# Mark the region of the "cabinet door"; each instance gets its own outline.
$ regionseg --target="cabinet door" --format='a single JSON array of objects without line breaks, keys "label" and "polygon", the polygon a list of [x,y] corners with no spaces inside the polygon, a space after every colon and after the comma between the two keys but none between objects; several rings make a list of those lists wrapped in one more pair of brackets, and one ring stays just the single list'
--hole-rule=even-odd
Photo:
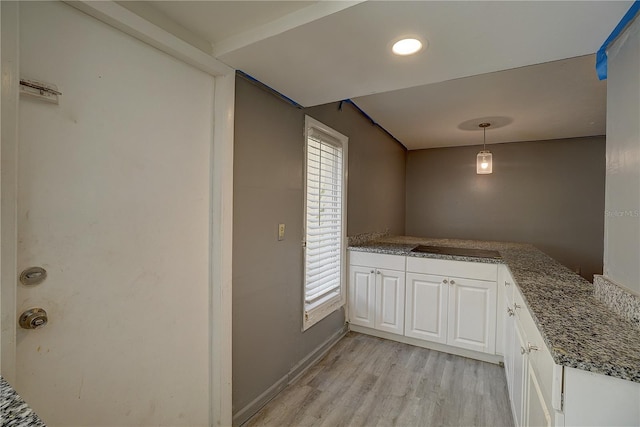
[{"label": "cabinet door", "polygon": [[348,287],[349,289],[349,315],[350,323],[357,325],[374,328],[375,296],[375,288],[376,276],[374,267],[350,266],[349,281]]},{"label": "cabinet door", "polygon": [[527,409],[525,412],[527,421],[524,425],[531,426],[540,426],[549,427],[553,425],[549,411],[547,407],[541,387],[535,372],[529,364],[528,368],[527,387]]},{"label": "cabinet door", "polygon": [[425,274],[406,273],[405,325],[405,336],[436,342],[446,343],[448,296],[448,285],[444,284],[445,277]]},{"label": "cabinet door", "polygon": [[[514,283],[506,265],[500,265],[498,269],[497,300],[497,308],[502,311],[502,307],[506,305],[510,305],[512,298]],[[502,312],[499,311],[496,320],[497,324],[496,331],[496,354],[500,355],[504,355],[504,352],[507,347],[505,340],[504,334],[506,331],[504,323],[506,319]]]},{"label": "cabinet door", "polygon": [[451,277],[449,281],[450,288],[449,293],[448,328],[448,336],[447,343],[454,346],[487,353],[495,354],[496,318],[496,282],[483,281]]},{"label": "cabinet door", "polygon": [[525,350],[526,346],[518,321],[513,318],[514,327],[513,354],[514,355],[513,362],[512,397],[512,404],[514,416],[514,422],[516,427],[526,426],[523,422],[525,419],[527,383],[528,368],[528,364]]},{"label": "cabinet door", "polygon": [[513,391],[514,361],[516,348],[515,347],[515,317],[508,314],[512,308],[507,305],[507,301],[504,301],[504,305],[502,307],[502,311],[497,314],[503,318],[503,327],[504,331],[503,336],[503,347],[505,371],[510,399],[513,402]]},{"label": "cabinet door", "polygon": [[404,331],[405,271],[400,271],[381,269],[376,269],[376,293],[375,328],[380,330],[403,335]]}]

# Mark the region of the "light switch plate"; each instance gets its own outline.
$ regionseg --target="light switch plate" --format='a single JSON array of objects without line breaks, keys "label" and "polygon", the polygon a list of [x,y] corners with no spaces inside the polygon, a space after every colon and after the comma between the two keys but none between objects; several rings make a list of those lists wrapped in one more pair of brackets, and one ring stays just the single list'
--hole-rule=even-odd
[{"label": "light switch plate", "polygon": [[285,224],[279,224],[278,227],[278,240],[280,241],[284,240],[285,232]]}]

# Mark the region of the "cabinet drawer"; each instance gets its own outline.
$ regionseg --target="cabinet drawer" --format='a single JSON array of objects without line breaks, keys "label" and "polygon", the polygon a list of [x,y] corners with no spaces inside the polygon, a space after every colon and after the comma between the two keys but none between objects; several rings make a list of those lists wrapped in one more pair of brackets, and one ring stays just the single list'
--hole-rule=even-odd
[{"label": "cabinet drawer", "polygon": [[383,269],[387,269],[403,271],[405,270],[405,256],[383,254],[355,251],[349,251],[349,265],[365,266],[369,266]]},{"label": "cabinet drawer", "polygon": [[497,264],[492,264],[446,260],[429,258],[411,257],[406,258],[407,272],[438,275],[445,276],[450,276],[474,279],[478,280],[493,281],[497,281]]}]

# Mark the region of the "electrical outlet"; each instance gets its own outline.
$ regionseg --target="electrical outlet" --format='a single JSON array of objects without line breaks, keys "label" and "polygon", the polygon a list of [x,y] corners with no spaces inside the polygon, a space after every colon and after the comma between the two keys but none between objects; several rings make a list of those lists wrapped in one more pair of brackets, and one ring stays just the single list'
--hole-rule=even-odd
[{"label": "electrical outlet", "polygon": [[278,240],[280,241],[284,240],[285,232],[285,224],[279,224],[278,227]]}]

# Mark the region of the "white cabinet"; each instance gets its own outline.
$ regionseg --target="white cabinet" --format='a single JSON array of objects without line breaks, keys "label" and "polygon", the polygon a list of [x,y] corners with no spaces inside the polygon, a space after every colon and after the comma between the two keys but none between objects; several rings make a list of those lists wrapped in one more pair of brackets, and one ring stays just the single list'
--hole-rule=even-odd
[{"label": "white cabinet", "polygon": [[496,352],[503,354],[505,369],[510,396],[512,392],[512,386],[511,381],[513,377],[514,362],[516,351],[519,347],[515,345],[515,322],[513,318],[515,314],[513,310],[513,285],[505,285],[505,283],[514,283],[512,282],[506,282],[506,267],[501,267],[501,283],[497,286],[501,288],[498,294],[499,306],[498,319],[501,319],[501,327],[502,333],[496,344]]},{"label": "white cabinet", "polygon": [[527,406],[526,410],[528,426],[536,426],[549,427],[554,425],[552,421],[551,416],[544,397],[544,393],[540,382],[537,377],[536,372],[532,367],[528,367],[526,384],[527,382],[527,389],[526,393],[527,397]]},{"label": "white cabinet", "polygon": [[514,281],[507,267],[505,266],[498,266],[498,273],[497,296],[497,307],[498,309],[496,321],[496,354],[504,356],[504,350],[507,346],[505,339],[505,322],[504,322],[506,307],[512,307],[513,291],[515,286]]},{"label": "white cabinet", "polygon": [[374,328],[380,330],[402,335],[404,331],[404,310],[405,288],[405,275],[404,271],[399,271],[383,269],[376,269],[376,294],[375,311],[374,320],[375,318]]},{"label": "white cabinet", "polygon": [[503,319],[503,347],[505,370],[514,420],[517,427],[540,426],[600,426],[604,425],[633,426],[640,426],[640,383],[623,380],[564,366],[556,365],[529,310],[518,288],[503,265],[501,275],[509,284],[502,289],[502,313],[498,313]]},{"label": "white cabinet", "polygon": [[[502,312],[498,315],[503,318],[503,349],[505,370],[514,420],[516,427],[562,425],[562,414],[554,410],[553,403],[554,388],[558,397],[562,392],[561,375],[557,375],[562,368],[554,364],[553,360],[528,310],[509,273],[505,271],[501,273],[503,278]],[[561,405],[558,401],[558,411]]]},{"label": "white cabinet", "polygon": [[448,329],[447,343],[454,346],[491,354],[495,354],[496,318],[496,282],[449,277]]},{"label": "white cabinet", "polygon": [[375,320],[374,316],[375,304],[375,292],[376,276],[374,267],[350,266],[349,287],[349,314],[351,323],[359,325],[373,328]]},{"label": "white cabinet", "polygon": [[405,256],[400,256],[368,253],[352,252],[350,256],[349,291],[349,323],[400,335],[404,333],[405,269]]},{"label": "white cabinet", "polygon": [[405,336],[436,342],[462,348],[493,354],[495,350],[496,289],[495,282],[490,282],[454,277],[447,277],[415,273],[407,273],[407,285],[405,311]]},{"label": "white cabinet", "polygon": [[516,317],[507,320],[514,325],[512,347],[506,353],[513,356],[511,377],[507,374],[510,398],[516,427],[537,426],[553,426],[551,402],[545,390],[553,385],[543,382],[543,377],[539,376],[540,369],[535,365],[532,353],[539,350],[535,350],[536,346],[527,340],[520,322]]},{"label": "white cabinet", "polygon": [[[496,265],[410,257],[407,260],[407,287],[405,309],[405,336],[449,345],[462,348],[491,354],[495,354],[496,302]],[[469,276],[488,280],[477,280]]]},{"label": "white cabinet", "polygon": [[444,282],[444,277],[440,276],[410,273],[406,273],[405,332],[405,336],[446,344],[447,340],[448,302],[449,288]]},{"label": "white cabinet", "polygon": [[526,388],[525,386],[527,378],[527,360],[525,354],[525,348],[526,344],[522,335],[521,330],[516,323],[515,317],[512,321],[514,325],[513,329],[514,333],[513,340],[511,341],[512,347],[510,351],[513,357],[512,376],[510,383],[510,395],[514,418],[514,423],[516,427],[525,426],[528,424],[523,423],[525,418],[526,400]]}]

